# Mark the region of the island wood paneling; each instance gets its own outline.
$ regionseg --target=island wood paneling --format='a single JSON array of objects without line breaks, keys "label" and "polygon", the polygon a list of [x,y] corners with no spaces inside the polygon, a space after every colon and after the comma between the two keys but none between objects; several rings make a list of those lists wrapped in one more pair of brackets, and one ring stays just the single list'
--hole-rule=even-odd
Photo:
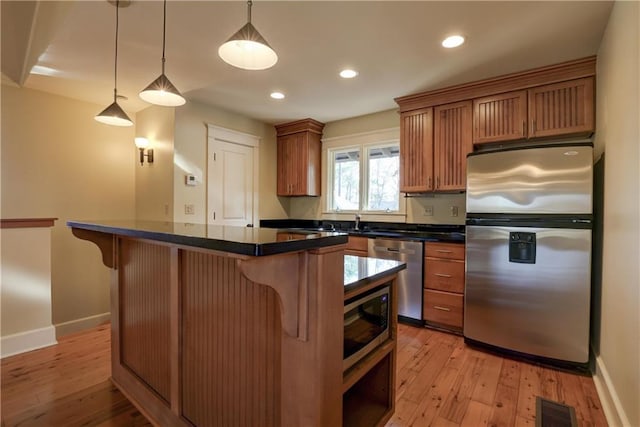
[{"label": "island wood paneling", "polygon": [[229,427],[238,426],[280,426],[280,363],[281,337],[280,314],[277,295],[272,288],[251,282],[241,275],[235,259],[192,251],[182,251],[180,259],[180,276],[182,295],[181,359],[182,363],[182,406],[183,416],[196,425]]},{"label": "island wood paneling", "polygon": [[[195,419],[198,425],[213,426],[255,425],[308,426],[340,425],[342,406],[343,255],[346,244],[269,256],[253,257],[73,228],[74,236],[95,242],[103,253],[103,261],[111,268],[112,382],[156,425],[189,427]],[[124,332],[125,328],[140,328],[150,333],[135,335],[141,340],[155,340],[154,346],[143,346]],[[169,358],[168,363],[153,362],[153,370],[142,366],[140,360],[156,357],[153,352],[161,352]],[[190,403],[202,392],[213,406],[212,411],[204,405]],[[153,316],[145,317],[134,311],[135,304],[142,301]],[[188,288],[199,281],[199,290],[190,295]],[[200,330],[194,329],[192,319],[199,317]],[[148,317],[154,320],[154,326],[143,323]],[[215,311],[206,315],[200,312],[205,309]],[[219,302],[221,297],[222,303],[212,307],[211,301]],[[192,334],[185,340],[183,333]]]},{"label": "island wood paneling", "polygon": [[121,363],[134,373],[167,402],[170,402],[170,313],[169,309],[170,291],[170,247],[129,239],[121,239],[119,247],[120,253],[120,347]]}]

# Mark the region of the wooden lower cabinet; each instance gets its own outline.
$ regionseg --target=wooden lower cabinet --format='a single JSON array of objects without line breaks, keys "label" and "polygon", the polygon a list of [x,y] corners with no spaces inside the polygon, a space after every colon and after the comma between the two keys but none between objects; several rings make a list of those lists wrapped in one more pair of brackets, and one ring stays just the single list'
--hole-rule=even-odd
[{"label": "wooden lower cabinet", "polygon": [[351,255],[364,257],[368,256],[368,238],[359,236],[349,236],[347,246],[345,253],[347,255]]},{"label": "wooden lower cabinet", "polygon": [[465,249],[464,244],[456,243],[426,242],[425,247],[423,316],[427,326],[434,326],[460,332],[463,326],[463,311],[465,268]]},{"label": "wooden lower cabinet", "polygon": [[462,328],[463,324],[463,295],[449,292],[445,292],[426,289],[424,291],[424,305],[423,307],[425,320],[434,322],[438,324],[455,328]]},{"label": "wooden lower cabinet", "polygon": [[456,261],[427,258],[425,261],[425,280],[424,284],[425,288],[457,293],[464,294],[464,262]]}]

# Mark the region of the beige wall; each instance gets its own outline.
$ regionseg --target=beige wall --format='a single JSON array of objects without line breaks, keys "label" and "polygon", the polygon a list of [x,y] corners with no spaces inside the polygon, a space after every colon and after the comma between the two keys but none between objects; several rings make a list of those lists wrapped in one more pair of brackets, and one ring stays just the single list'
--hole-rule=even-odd
[{"label": "beige wall", "polygon": [[3,85],[1,95],[2,150],[1,167],[1,217],[6,218],[35,217],[55,217],[59,218],[52,230],[52,315],[54,325],[109,312],[109,283],[110,271],[102,263],[99,251],[93,244],[75,238],[65,223],[71,219],[111,219],[132,218],[135,209],[134,188],[135,153],[133,148],[134,128],[119,128],[98,123],[92,117],[105,107],[38,91],[16,88]]},{"label": "beige wall", "polygon": [[[464,194],[431,194],[423,196],[406,198],[401,199],[401,203],[405,203],[405,209],[406,215],[364,215],[362,219],[366,221],[382,221],[433,224],[464,224],[466,200]],[[323,140],[350,135],[360,134],[399,127],[399,113],[394,109],[348,119],[327,123],[323,131]],[[353,220],[353,214],[323,214],[325,201],[325,197],[300,197],[291,199],[288,213],[290,218],[303,219],[316,219]],[[326,193],[324,180],[326,180],[326,164],[323,164],[323,193]],[[428,216],[424,215],[425,208],[431,207],[434,215]],[[451,213],[452,206],[457,209],[458,215],[454,217]],[[323,163],[325,157],[323,152]]]},{"label": "beige wall", "polygon": [[2,229],[0,233],[1,245],[1,255],[0,330],[2,337],[52,326],[51,295],[51,232],[49,227],[42,228],[30,228]]},{"label": "beige wall", "polygon": [[[135,133],[136,137],[144,137],[148,139],[154,154],[154,162],[150,164],[146,158],[142,166],[138,161],[135,169],[135,188],[136,218],[147,220],[161,220],[172,221],[174,209],[173,196],[174,156],[173,152],[174,144],[175,111],[173,107],[151,106],[137,113],[136,118]],[[138,149],[132,144],[132,156],[139,158]]]},{"label": "beige wall", "polygon": [[597,78],[597,117],[596,150],[598,154],[605,152],[604,226],[601,316],[599,346],[596,350],[597,360],[596,381],[606,385],[621,420],[608,419],[611,423],[632,426],[640,426],[640,256],[640,124],[640,86],[640,45],[639,41],[640,3],[621,1],[614,5],[606,31],[598,53]]},{"label": "beige wall", "polygon": [[[288,200],[276,197],[276,151],[275,128],[256,120],[247,118],[234,113],[195,102],[189,102],[176,110],[174,150],[174,174],[173,178],[174,200],[174,221],[185,222],[206,223],[206,207],[207,129],[206,125],[210,124],[256,136],[261,139],[259,145],[260,155],[259,218],[287,218]],[[187,173],[196,175],[199,182],[197,186],[185,186],[185,177]],[[184,204],[194,204],[195,215],[185,215]]]}]

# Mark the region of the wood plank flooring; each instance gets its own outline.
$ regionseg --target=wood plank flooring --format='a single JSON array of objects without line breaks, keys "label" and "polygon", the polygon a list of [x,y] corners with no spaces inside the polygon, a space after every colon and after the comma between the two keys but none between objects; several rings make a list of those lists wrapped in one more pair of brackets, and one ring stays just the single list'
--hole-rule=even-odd
[{"label": "wood plank flooring", "polygon": [[[574,406],[579,426],[598,427],[607,425],[592,379],[507,359],[467,347],[460,337],[432,330],[399,325],[397,368],[397,395],[396,412],[386,427],[431,426],[535,426],[535,399],[537,395]],[[87,331],[61,338],[58,345],[3,359],[1,365],[1,417],[3,427],[58,426],[147,426],[151,425],[110,382],[110,346],[109,325],[104,325]]]}]

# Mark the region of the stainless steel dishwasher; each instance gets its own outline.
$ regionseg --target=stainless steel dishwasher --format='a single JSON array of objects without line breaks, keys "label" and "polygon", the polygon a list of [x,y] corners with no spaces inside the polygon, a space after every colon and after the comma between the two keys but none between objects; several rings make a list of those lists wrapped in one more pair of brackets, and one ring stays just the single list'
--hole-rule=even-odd
[{"label": "stainless steel dishwasher", "polygon": [[412,323],[422,323],[422,307],[423,291],[422,276],[423,254],[423,243],[419,241],[414,241],[398,239],[369,238],[368,256],[372,257],[406,262],[406,269],[398,273],[398,312],[400,320],[408,321]]}]

